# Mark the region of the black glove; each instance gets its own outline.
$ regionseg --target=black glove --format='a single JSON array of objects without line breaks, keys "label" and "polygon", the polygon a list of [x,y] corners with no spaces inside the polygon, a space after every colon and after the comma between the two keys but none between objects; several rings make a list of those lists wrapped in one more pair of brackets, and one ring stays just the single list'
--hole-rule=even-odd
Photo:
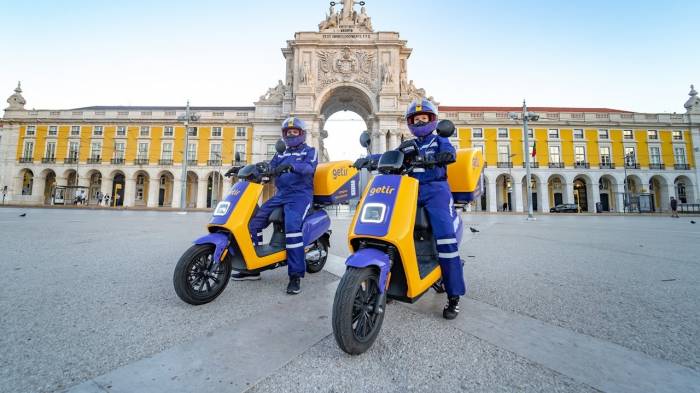
[{"label": "black glove", "polygon": [[401,143],[397,150],[398,150],[405,154],[403,155],[410,156],[417,154],[419,150],[418,146],[415,140],[408,140]]},{"label": "black glove", "polygon": [[451,152],[440,152],[435,155],[436,162],[441,165],[445,165],[450,164],[456,161],[454,154]]},{"label": "black glove", "polygon": [[235,167],[235,166],[231,168],[225,173],[225,177],[229,177],[237,175],[237,174],[240,169],[239,167]]},{"label": "black glove", "polygon": [[280,175],[284,173],[291,172],[293,172],[293,166],[289,164],[282,164],[278,166],[277,166],[274,171],[275,175],[279,176]]},{"label": "black glove", "polygon": [[370,161],[370,159],[365,157],[363,158],[358,158],[352,166],[358,170],[364,168]]}]

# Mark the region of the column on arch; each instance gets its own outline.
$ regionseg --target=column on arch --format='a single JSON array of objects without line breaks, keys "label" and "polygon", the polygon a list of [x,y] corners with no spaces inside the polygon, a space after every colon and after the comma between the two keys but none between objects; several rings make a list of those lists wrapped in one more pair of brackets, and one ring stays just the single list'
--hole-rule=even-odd
[{"label": "column on arch", "polygon": [[160,185],[160,178],[156,176],[157,177],[149,177],[147,207],[151,208],[154,207],[158,207],[158,200]]},{"label": "column on arch", "polygon": [[200,209],[206,208],[208,176],[199,176],[197,184],[197,194],[196,207]]},{"label": "column on arch", "polygon": [[488,204],[488,212],[497,212],[497,191],[496,176],[489,176],[489,179],[495,179],[488,182],[488,190],[487,194]]},{"label": "column on arch", "polygon": [[511,177],[512,185],[512,194],[511,199],[514,204],[515,212],[524,212],[523,195],[523,190],[522,177],[519,175],[515,175]]},{"label": "column on arch", "polygon": [[126,176],[124,190],[124,200],[123,207],[133,207],[135,204],[135,191],[136,187],[135,186],[136,182],[134,178],[130,176]]}]

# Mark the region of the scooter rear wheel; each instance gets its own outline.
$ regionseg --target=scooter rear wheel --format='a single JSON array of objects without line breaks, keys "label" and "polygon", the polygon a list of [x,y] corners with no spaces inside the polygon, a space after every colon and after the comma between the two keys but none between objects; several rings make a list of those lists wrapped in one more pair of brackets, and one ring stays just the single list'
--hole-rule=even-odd
[{"label": "scooter rear wheel", "polygon": [[327,260],[328,256],[329,247],[328,240],[324,238],[321,238],[316,241],[317,243],[317,248],[321,254],[318,261],[311,262],[307,261],[306,264],[306,272],[311,273],[316,273],[321,271],[324,267]]},{"label": "scooter rear wheel", "polygon": [[208,303],[212,301],[221,294],[228,284],[231,271],[231,266],[228,256],[224,260],[217,264],[213,264],[213,259],[215,248],[213,244],[204,244],[202,245],[194,245],[187,250],[182,256],[178,262],[173,275],[173,282],[176,293],[180,299],[187,303],[194,305],[199,305]]},{"label": "scooter rear wheel", "polygon": [[379,278],[377,270],[373,268],[357,268],[349,267],[340,282],[336,291],[333,307],[332,323],[335,340],[341,349],[348,354],[355,355],[363,353],[370,348],[378,335],[383,322],[386,304],[385,300],[377,306],[377,300],[380,296],[378,285]]}]

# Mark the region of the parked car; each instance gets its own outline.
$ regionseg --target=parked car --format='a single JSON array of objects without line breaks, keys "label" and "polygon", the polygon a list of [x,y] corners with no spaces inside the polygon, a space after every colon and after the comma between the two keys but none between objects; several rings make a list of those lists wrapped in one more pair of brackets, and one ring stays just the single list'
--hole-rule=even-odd
[{"label": "parked car", "polygon": [[550,208],[550,213],[578,213],[578,208],[576,204],[559,204],[552,208]]}]

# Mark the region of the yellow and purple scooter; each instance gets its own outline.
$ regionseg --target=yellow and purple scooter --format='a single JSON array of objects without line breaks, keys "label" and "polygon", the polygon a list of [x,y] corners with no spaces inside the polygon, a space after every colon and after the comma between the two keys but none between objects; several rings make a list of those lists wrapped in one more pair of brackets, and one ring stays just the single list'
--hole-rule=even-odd
[{"label": "yellow and purple scooter", "polygon": [[[418,154],[410,156],[398,150],[392,150],[383,154],[376,163],[363,158],[354,163],[355,168],[377,169],[378,174],[372,178],[366,187],[350,226],[348,236],[349,248],[352,253],[346,260],[346,270],[337,288],[332,311],[332,326],[335,339],[341,349],[350,354],[361,354],[370,348],[380,331],[385,313],[387,298],[403,302],[413,303],[432,287],[439,291],[441,275],[436,244],[426,212],[417,206],[419,182],[408,175],[412,170],[437,164],[425,160]],[[474,149],[457,149],[455,162],[447,166],[448,182],[456,205],[469,203],[481,196],[481,177],[484,163],[481,151]],[[447,119],[438,124],[438,135],[449,138],[454,132],[454,124]],[[463,226],[461,217],[454,213],[457,241],[461,241]],[[360,140],[366,148],[369,143],[369,138],[365,137]]]},{"label": "yellow and purple scooter", "polygon": [[[176,266],[173,277],[175,292],[184,301],[193,305],[201,305],[212,301],[221,294],[228,284],[231,270],[254,273],[286,266],[284,215],[281,207],[273,211],[269,219],[274,228],[268,244],[254,245],[248,225],[256,210],[263,193],[264,184],[273,180],[274,176],[270,170],[268,161],[232,168],[226,176],[236,175],[238,180],[231,188],[222,201],[218,203],[207,226],[208,234],[195,240],[193,245],[183,254]],[[313,274],[322,270],[326,262],[330,245],[330,218],[323,208],[328,205],[342,203],[359,195],[358,171],[350,166],[351,161],[338,161],[319,164],[314,175],[314,204],[303,220],[302,229],[305,251],[306,271]],[[284,143],[278,143],[277,149],[284,151]]]}]

